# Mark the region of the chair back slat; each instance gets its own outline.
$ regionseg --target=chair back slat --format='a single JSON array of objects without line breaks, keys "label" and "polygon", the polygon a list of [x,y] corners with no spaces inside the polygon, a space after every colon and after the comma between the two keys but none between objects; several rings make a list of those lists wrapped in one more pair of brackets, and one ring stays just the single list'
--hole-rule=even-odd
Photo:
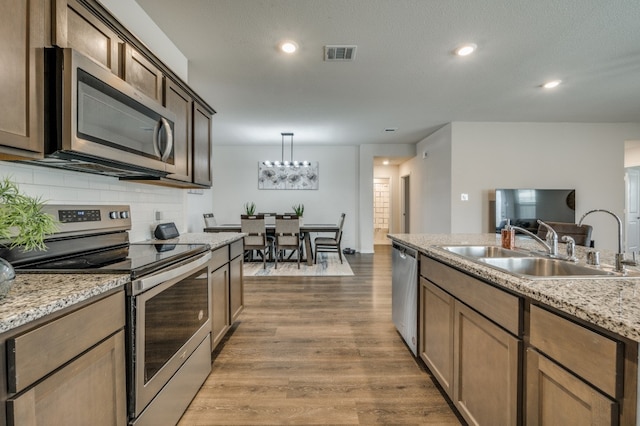
[{"label": "chair back slat", "polygon": [[338,243],[341,242],[342,232],[343,234],[343,227],[345,219],[346,214],[344,213],[342,213],[340,219],[339,218],[338,228],[339,228],[336,234],[336,236],[335,238]]},{"label": "chair back slat", "polygon": [[266,238],[266,227],[264,217],[263,215],[241,215],[241,231],[246,234],[245,239],[245,245],[264,245]]}]

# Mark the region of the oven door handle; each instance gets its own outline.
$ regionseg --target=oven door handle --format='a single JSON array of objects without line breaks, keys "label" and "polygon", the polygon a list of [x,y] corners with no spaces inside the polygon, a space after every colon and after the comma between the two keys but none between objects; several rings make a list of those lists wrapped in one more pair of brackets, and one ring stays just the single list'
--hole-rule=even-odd
[{"label": "oven door handle", "polygon": [[137,279],[132,282],[132,295],[137,295],[157,285],[179,277],[186,274],[192,273],[211,260],[211,252],[209,251],[197,259],[163,272]]}]

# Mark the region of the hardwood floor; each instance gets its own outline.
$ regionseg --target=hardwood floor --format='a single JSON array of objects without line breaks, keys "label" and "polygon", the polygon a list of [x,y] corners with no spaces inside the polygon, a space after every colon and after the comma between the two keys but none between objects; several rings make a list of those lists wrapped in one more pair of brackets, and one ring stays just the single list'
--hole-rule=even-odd
[{"label": "hardwood floor", "polygon": [[376,254],[358,254],[347,257],[355,276],[343,277],[245,277],[245,309],[236,325],[216,352],[211,374],[181,419],[180,425],[270,425],[291,424],[300,425],[355,424],[452,425],[461,423],[435,385],[431,377],[412,356],[394,327],[391,318],[391,265],[390,246],[376,246]]}]

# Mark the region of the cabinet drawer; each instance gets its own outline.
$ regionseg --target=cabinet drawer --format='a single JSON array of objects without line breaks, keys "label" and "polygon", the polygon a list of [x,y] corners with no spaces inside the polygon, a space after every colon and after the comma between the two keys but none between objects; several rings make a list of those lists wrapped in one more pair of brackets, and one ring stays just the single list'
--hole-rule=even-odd
[{"label": "cabinet drawer", "polygon": [[8,387],[10,393],[19,392],[80,354],[123,327],[125,323],[125,303],[124,292],[120,291],[99,301],[64,316],[28,332],[7,340],[8,376]]},{"label": "cabinet drawer", "polygon": [[64,425],[123,426],[127,425],[126,403],[124,330],[121,330],[26,391],[7,401],[7,425]]},{"label": "cabinet drawer", "polygon": [[212,272],[229,262],[229,252],[227,246],[224,246],[212,251],[212,257],[210,262],[211,272]]},{"label": "cabinet drawer", "polygon": [[522,332],[521,309],[521,300],[517,297],[428,257],[421,255],[420,266],[420,274],[459,300],[463,302],[515,335],[520,336]]},{"label": "cabinet drawer", "polygon": [[609,338],[570,321],[535,305],[530,306],[530,344],[607,394],[616,398],[622,394],[623,386],[622,374],[623,350],[622,343]]},{"label": "cabinet drawer", "polygon": [[230,244],[230,259],[233,259],[238,256],[243,254],[244,248],[243,238]]}]

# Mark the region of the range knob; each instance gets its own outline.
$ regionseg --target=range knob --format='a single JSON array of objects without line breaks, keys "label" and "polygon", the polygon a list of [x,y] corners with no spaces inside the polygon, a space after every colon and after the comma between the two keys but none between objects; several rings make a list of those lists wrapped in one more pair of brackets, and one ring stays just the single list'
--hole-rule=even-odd
[{"label": "range knob", "polygon": [[127,211],[121,211],[119,215],[121,219],[127,219],[129,216],[129,212]]},{"label": "range knob", "polygon": [[110,212],[109,213],[109,218],[112,219],[118,219],[119,216],[117,211],[112,211]]}]

